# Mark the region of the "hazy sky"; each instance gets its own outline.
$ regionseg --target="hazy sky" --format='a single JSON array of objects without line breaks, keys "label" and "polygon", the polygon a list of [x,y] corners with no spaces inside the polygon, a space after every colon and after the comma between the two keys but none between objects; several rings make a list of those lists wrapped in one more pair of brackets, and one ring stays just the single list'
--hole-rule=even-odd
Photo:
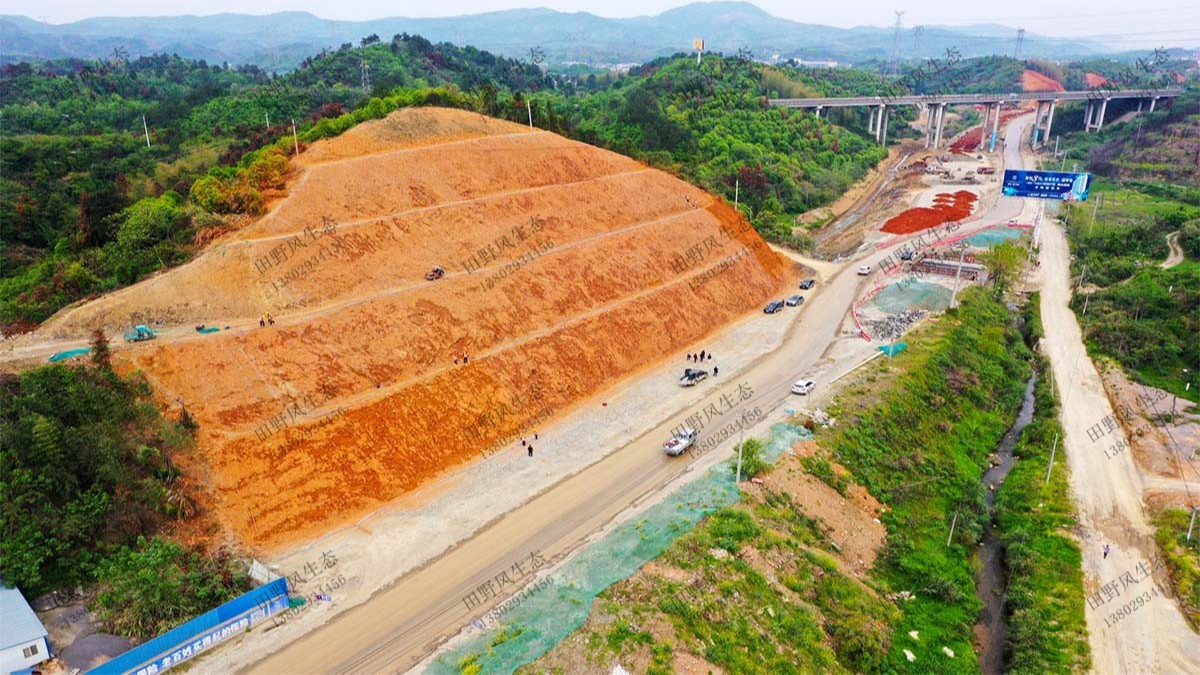
[{"label": "hazy sky", "polygon": [[[1171,45],[1200,45],[1200,2],[1193,0],[1136,0],[1132,2],[1113,0],[1007,0],[1003,2],[963,2],[959,0],[854,0],[850,2],[798,2],[794,0],[759,0],[753,3],[774,15],[798,21],[845,27],[861,25],[891,25],[895,19],[894,10],[905,10],[903,26],[993,23],[1024,27],[1032,32],[1048,35],[1095,37],[1118,45],[1156,43]],[[568,12],[585,11],[609,18],[653,14],[688,3],[684,0],[443,0],[439,2],[400,0],[366,0],[338,3],[309,0],[96,0],[89,2],[61,0],[0,0],[0,14],[20,14],[57,24],[94,16],[138,16],[229,13],[261,14],[291,10],[307,11],[323,18],[353,20],[398,16],[420,17],[460,15],[520,7],[545,7]]]}]

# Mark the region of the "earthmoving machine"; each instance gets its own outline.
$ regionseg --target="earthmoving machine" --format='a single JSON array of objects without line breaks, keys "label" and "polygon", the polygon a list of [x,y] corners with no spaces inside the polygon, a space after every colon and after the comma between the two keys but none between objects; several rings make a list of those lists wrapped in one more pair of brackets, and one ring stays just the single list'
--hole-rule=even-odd
[{"label": "earthmoving machine", "polygon": [[124,334],[124,339],[128,342],[139,342],[157,338],[157,333],[145,325],[136,325],[132,330]]}]

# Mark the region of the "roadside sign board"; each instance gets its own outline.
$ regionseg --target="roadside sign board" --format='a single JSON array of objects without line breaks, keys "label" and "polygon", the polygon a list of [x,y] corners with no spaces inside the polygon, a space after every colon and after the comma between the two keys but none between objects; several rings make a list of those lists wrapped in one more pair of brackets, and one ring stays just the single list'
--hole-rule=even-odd
[{"label": "roadside sign board", "polygon": [[1003,192],[1004,196],[1029,197],[1062,201],[1086,201],[1089,192],[1091,175],[1087,173],[1040,171],[1005,170],[1003,182]]}]

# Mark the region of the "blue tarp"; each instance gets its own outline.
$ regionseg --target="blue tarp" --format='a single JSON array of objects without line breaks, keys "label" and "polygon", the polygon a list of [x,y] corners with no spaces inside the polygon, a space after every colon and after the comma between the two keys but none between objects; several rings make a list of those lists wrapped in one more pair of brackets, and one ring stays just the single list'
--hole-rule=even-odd
[{"label": "blue tarp", "polygon": [[886,355],[893,356],[903,351],[907,347],[906,342],[901,342],[890,345],[882,345],[877,348]]},{"label": "blue tarp", "polygon": [[49,362],[56,362],[76,356],[87,354],[91,352],[91,347],[85,347],[83,348],[78,348],[59,352],[49,357]]},{"label": "blue tarp", "polygon": [[238,597],[110,660],[87,672],[98,675],[121,675],[132,673],[139,675],[152,675],[173,667],[239,633],[288,606],[288,592],[286,579],[280,578]]}]

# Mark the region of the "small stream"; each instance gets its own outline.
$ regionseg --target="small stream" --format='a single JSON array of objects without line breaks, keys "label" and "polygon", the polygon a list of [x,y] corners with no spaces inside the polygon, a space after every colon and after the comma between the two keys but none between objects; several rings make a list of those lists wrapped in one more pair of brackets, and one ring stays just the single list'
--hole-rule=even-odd
[{"label": "small stream", "polygon": [[978,553],[981,565],[975,576],[977,594],[984,605],[980,621],[974,628],[979,649],[979,663],[981,672],[985,675],[1001,674],[1005,669],[1008,628],[1005,618],[1003,604],[1007,583],[1004,552],[996,526],[994,505],[997,493],[1014,464],[1013,449],[1023,428],[1032,421],[1034,410],[1034,390],[1036,379],[1036,374],[1027,381],[1024,399],[1014,424],[1002,438],[991,457],[997,463],[984,474],[983,483],[990,488],[985,495],[990,517]]}]

